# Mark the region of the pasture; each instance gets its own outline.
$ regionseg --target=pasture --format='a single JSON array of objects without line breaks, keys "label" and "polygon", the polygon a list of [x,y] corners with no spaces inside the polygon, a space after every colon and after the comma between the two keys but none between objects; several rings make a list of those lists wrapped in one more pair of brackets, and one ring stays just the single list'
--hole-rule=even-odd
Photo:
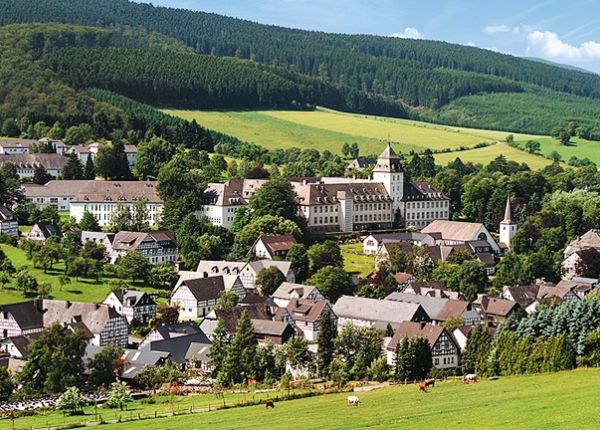
[{"label": "pasture", "polygon": [[[106,297],[111,290],[110,282],[114,280],[112,276],[104,276],[98,280],[70,277],[71,282],[63,286],[60,285],[59,278],[64,272],[64,263],[60,262],[54,266],[53,270],[50,270],[46,273],[41,269],[34,268],[32,261],[27,259],[25,251],[8,245],[2,244],[0,247],[11,261],[17,271],[24,267],[37,279],[38,283],[47,282],[53,287],[50,293],[50,298],[61,300],[97,303],[101,303]],[[24,301],[30,299],[27,297],[23,297],[22,293],[17,288],[12,280],[0,291],[0,304],[14,303]],[[156,290],[138,285],[134,285],[135,288],[143,290],[147,292],[156,292]]]},{"label": "pasture", "polygon": [[[327,149],[340,154],[343,143],[358,142],[362,155],[379,154],[388,136],[392,142],[396,142],[395,149],[407,154],[412,150],[421,152],[428,148],[434,150],[471,148],[480,143],[491,143],[505,138],[510,133],[494,131],[447,126],[402,119],[345,113],[323,109],[312,111],[210,111],[164,110],[164,112],[190,120],[194,119],[199,123],[211,129],[235,136],[243,140],[256,143],[270,149],[295,147],[304,148]],[[538,136],[515,134],[515,140],[527,140]]]},{"label": "pasture", "polygon": [[276,403],[274,409],[266,409],[264,405],[216,411],[185,416],[155,419],[102,426],[107,430],[136,430],[143,427],[147,430],[181,430],[191,428],[248,429],[290,430],[295,429],[340,429],[349,430],[370,428],[375,429],[529,429],[597,429],[600,425],[600,403],[594,400],[600,383],[600,371],[595,369],[548,374],[500,378],[496,381],[483,381],[473,384],[463,384],[458,381],[439,383],[427,393],[420,393],[416,385],[400,386],[379,389],[366,393],[357,393],[362,405],[356,407],[347,405],[347,394],[334,394]]},{"label": "pasture", "polygon": [[344,261],[344,268],[348,273],[358,274],[362,277],[365,277],[374,271],[374,257],[369,255],[364,255],[362,243],[358,243],[356,244],[342,244],[340,247]]},{"label": "pasture", "polygon": [[492,160],[500,155],[504,155],[509,160],[528,164],[531,169],[535,170],[540,169],[552,163],[552,161],[539,155],[534,155],[519,149],[510,146],[504,142],[500,142],[489,146],[462,151],[434,154],[435,159],[437,164],[441,165],[445,165],[449,162],[453,161],[458,157],[464,162],[469,162],[487,164]]},{"label": "pasture", "polygon": [[[562,145],[559,141],[551,137],[534,138],[540,143],[540,153],[547,156],[554,151],[560,154],[563,162],[568,162],[570,158],[574,156],[580,159],[587,158],[595,163],[600,165],[600,142],[581,139],[576,137],[572,138],[570,143],[566,145]],[[525,148],[524,142],[517,142],[521,148]]]}]

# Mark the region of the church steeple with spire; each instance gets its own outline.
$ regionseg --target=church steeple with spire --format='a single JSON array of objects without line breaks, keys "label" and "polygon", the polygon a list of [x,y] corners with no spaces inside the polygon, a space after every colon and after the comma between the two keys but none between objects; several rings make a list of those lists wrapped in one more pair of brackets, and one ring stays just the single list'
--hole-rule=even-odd
[{"label": "church steeple with spire", "polygon": [[516,233],[517,229],[517,224],[513,222],[512,217],[512,211],[510,199],[510,196],[508,196],[505,208],[504,217],[500,224],[499,230],[500,234],[500,242],[503,243],[510,249],[512,248],[511,243],[512,239]]}]

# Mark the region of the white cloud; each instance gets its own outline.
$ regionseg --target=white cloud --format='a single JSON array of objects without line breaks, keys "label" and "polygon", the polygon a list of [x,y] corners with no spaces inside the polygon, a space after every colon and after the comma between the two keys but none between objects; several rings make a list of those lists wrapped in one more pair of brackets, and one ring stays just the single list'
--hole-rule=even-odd
[{"label": "white cloud", "polygon": [[484,33],[492,35],[494,34],[501,33],[505,33],[511,31],[511,28],[508,26],[503,24],[501,25],[492,25],[486,26],[483,30]]},{"label": "white cloud", "polygon": [[600,43],[593,41],[587,41],[578,46],[572,45],[561,40],[556,33],[548,31],[532,31],[528,36],[529,50],[537,51],[547,56],[555,58],[574,59],[600,59]]},{"label": "white cloud", "polygon": [[467,46],[472,47],[477,47],[476,43],[472,41],[468,41],[467,44]]},{"label": "white cloud", "polygon": [[424,38],[424,34],[418,31],[416,28],[412,27],[406,27],[403,32],[390,34],[388,37],[400,38],[415,39],[422,39]]}]

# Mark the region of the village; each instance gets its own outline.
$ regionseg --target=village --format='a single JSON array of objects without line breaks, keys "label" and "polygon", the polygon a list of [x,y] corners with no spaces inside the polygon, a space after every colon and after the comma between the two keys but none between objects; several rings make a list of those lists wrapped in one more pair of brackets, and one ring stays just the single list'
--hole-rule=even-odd
[{"label": "village", "polygon": [[[65,163],[90,164],[99,145],[66,148],[62,140],[0,141],[2,168],[14,166],[29,213],[36,211],[40,218],[23,231],[18,208],[5,205],[0,208],[0,228],[3,244],[29,250],[34,266],[49,270],[61,260],[68,262],[63,276],[100,277],[108,268],[120,278],[102,300],[94,303],[55,299],[49,287],[42,288],[32,276],[11,266],[5,255],[2,268],[23,290],[24,301],[0,305],[0,364],[14,375],[35,375],[43,363],[30,352],[48,343],[68,354],[78,341],[82,375],[88,391],[118,380],[138,389],[153,389],[163,384],[231,387],[238,384],[275,384],[282,379],[332,380],[340,386],[354,379],[409,381],[498,372],[492,369],[484,370],[478,361],[487,360],[487,349],[497,330],[545,310],[584,301],[593,294],[598,280],[589,270],[600,250],[600,231],[592,229],[573,239],[562,253],[561,276],[555,283],[540,277],[526,283],[514,282],[501,285],[495,282],[504,260],[513,258],[518,225],[509,193],[496,227],[454,218],[451,199],[430,183],[410,181],[389,142],[371,167],[372,174],[361,180],[355,174],[363,168],[356,159],[348,165],[346,177],[270,179],[233,179],[208,183],[192,216],[184,218],[182,229],[212,231],[217,248],[232,230],[247,246],[237,251],[238,258],[205,258],[222,254],[212,251],[182,258],[193,247],[179,231],[159,230],[169,205],[160,197],[158,181],[62,179]],[[352,246],[369,262],[362,273],[345,272],[341,246]],[[42,184],[29,181],[42,168],[52,177]],[[68,223],[45,217],[51,211],[68,213]],[[52,147],[56,152],[48,154],[30,153],[32,145]],[[252,217],[253,211],[263,217],[256,227],[246,219],[240,228],[240,218]],[[135,150],[126,153],[129,166],[135,166]],[[262,365],[248,359],[249,351],[261,357]],[[35,393],[35,385],[18,377],[22,385]],[[101,381],[97,383],[103,360],[109,360]],[[56,336],[77,339],[62,345]],[[147,290],[150,283],[161,290],[161,294]],[[156,369],[177,369],[162,374]],[[22,404],[15,409],[33,407]]]}]

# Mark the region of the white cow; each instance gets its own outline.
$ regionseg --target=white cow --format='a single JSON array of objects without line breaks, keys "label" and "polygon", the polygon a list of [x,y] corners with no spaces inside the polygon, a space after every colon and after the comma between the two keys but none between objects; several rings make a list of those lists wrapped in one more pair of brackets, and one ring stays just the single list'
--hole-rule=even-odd
[{"label": "white cow", "polygon": [[347,400],[348,405],[359,406],[360,404],[360,399],[356,396],[349,396],[348,395]]}]

